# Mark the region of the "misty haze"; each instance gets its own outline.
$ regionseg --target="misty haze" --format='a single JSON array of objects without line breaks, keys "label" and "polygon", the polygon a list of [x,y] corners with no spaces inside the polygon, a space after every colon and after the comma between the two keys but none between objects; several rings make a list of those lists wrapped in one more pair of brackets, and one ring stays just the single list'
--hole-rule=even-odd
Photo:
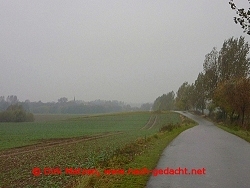
[{"label": "misty haze", "polygon": [[250,187],[249,175],[250,137],[250,74],[249,42],[250,30],[250,2],[246,0],[194,0],[186,1],[162,0],[126,1],[104,0],[44,0],[40,1],[24,0],[20,1],[8,0],[0,0],[0,155],[0,187],[71,187],[75,188],[92,187]]}]

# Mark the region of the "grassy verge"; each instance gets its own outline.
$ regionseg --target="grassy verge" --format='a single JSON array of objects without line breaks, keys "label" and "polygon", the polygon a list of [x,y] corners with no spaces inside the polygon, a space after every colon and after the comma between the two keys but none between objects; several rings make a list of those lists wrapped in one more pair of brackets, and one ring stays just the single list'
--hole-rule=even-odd
[{"label": "grassy verge", "polygon": [[240,129],[239,127],[227,125],[221,124],[217,124],[218,127],[230,133],[240,137],[248,142],[250,142],[250,132],[245,130]]},{"label": "grassy verge", "polygon": [[[128,144],[117,152],[116,155],[103,166],[99,167],[100,176],[86,176],[81,178],[78,183],[77,188],[88,187],[96,187],[100,188],[111,187],[145,187],[146,184],[151,174],[149,173],[143,173],[137,176],[138,170],[146,169],[153,170],[157,163],[164,148],[176,137],[183,131],[192,127],[196,124],[188,122],[188,124],[184,123],[175,128],[168,131],[156,133],[150,137],[137,139],[135,142]],[[108,174],[110,175],[104,173],[106,169],[112,169],[116,170],[120,169],[120,173],[116,172],[118,174]]]}]

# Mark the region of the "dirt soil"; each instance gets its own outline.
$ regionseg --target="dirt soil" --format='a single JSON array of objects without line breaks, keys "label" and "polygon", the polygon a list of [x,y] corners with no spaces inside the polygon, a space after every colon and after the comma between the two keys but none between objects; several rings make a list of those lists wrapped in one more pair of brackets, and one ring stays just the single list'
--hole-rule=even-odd
[{"label": "dirt soil", "polygon": [[57,138],[53,139],[39,140],[39,143],[31,145],[19,147],[2,151],[0,151],[0,158],[5,157],[32,152],[34,151],[43,150],[54,146],[58,146],[67,145],[80,142],[97,139],[114,135],[121,134],[124,132],[116,132],[114,133],[104,133],[91,136],[78,137],[70,138]]}]

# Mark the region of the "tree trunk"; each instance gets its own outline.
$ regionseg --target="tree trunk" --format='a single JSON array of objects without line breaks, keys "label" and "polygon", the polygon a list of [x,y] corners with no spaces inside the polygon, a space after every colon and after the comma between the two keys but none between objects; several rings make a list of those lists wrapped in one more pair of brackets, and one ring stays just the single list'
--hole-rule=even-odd
[{"label": "tree trunk", "polygon": [[233,110],[230,116],[230,122],[232,125],[233,122],[234,110]]},{"label": "tree trunk", "polygon": [[241,121],[242,127],[244,127],[244,120],[245,112],[245,108],[243,108],[242,111],[242,123]]}]

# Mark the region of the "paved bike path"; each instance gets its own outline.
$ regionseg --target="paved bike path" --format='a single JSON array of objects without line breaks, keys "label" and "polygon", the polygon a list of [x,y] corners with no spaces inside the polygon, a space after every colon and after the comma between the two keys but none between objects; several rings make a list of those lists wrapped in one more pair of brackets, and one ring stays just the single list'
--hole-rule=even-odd
[{"label": "paved bike path", "polygon": [[183,132],[175,139],[168,146],[163,152],[156,168],[164,170],[168,167],[173,169],[182,168],[182,169],[187,168],[189,173],[193,169],[205,169],[205,175],[160,175],[155,176],[151,175],[146,187],[149,188],[200,188],[198,187],[207,188],[215,187],[222,188],[234,188],[238,187],[245,188],[250,188],[250,143],[236,136],[226,132],[217,127],[212,123],[204,119],[204,118],[187,113],[178,112],[194,120],[200,124]]}]

